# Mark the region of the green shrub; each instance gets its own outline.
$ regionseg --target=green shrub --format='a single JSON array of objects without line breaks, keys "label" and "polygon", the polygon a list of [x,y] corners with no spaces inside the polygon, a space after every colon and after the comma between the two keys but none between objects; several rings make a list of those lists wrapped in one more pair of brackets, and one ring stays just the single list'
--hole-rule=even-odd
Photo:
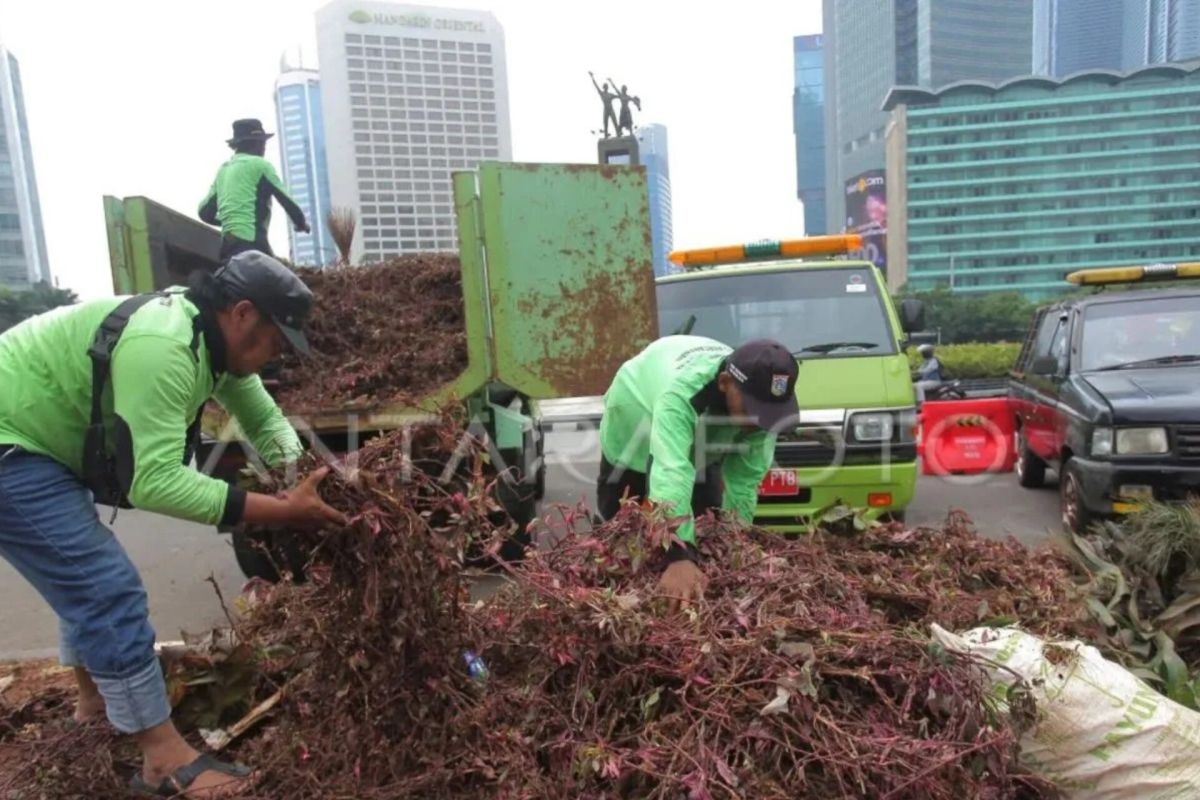
[{"label": "green shrub", "polygon": [[[947,377],[956,379],[973,378],[995,378],[1006,377],[1014,365],[1021,347],[1020,343],[1010,342],[973,343],[936,346],[935,354],[941,363]],[[911,367],[915,370],[920,364],[922,359],[914,346],[908,350],[908,356]]]}]

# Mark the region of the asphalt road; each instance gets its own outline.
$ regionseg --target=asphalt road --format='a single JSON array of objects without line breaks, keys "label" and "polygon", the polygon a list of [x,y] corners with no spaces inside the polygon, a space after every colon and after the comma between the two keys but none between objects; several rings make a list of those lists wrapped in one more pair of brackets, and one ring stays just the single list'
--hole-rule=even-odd
[{"label": "asphalt road", "polygon": [[[140,570],[148,590],[152,619],[160,640],[178,639],[182,630],[197,632],[222,622],[223,615],[213,587],[207,580],[211,574],[231,602],[243,583],[227,537],[216,534],[215,529],[135,511],[120,513],[113,529]],[[1000,537],[1011,535],[1030,546],[1044,541],[1048,531],[1058,526],[1057,492],[1051,487],[1035,491],[1020,489],[1013,474],[963,478],[921,478],[915,503],[909,508],[908,521],[915,525],[937,525],[951,509],[966,509],[982,534]],[[46,656],[55,653],[57,638],[56,618],[40,598],[8,564],[0,560],[0,659]],[[547,503],[594,502],[594,480],[598,456],[591,436],[574,433],[552,435],[548,443]]]}]

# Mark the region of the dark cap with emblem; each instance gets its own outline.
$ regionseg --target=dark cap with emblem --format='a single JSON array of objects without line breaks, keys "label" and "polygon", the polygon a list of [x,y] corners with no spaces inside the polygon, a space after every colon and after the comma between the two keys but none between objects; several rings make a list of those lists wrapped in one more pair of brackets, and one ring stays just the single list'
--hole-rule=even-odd
[{"label": "dark cap with emblem", "polygon": [[264,141],[274,136],[274,134],[265,132],[261,121],[253,118],[237,119],[232,124],[233,137],[227,140],[229,147],[235,147],[242,142],[259,140]]},{"label": "dark cap with emblem", "polygon": [[312,292],[293,271],[274,258],[259,251],[252,250],[237,254],[215,273],[214,277],[226,295],[233,300],[249,300],[276,324],[293,348],[303,354],[308,354],[310,349],[302,328],[310,313],[313,300]]},{"label": "dark cap with emblem", "polygon": [[798,364],[789,350],[779,342],[767,339],[751,340],[737,348],[726,360],[725,370],[734,378],[741,390],[745,412],[759,428],[778,433],[786,421],[796,422],[799,412],[795,390],[798,374]]}]

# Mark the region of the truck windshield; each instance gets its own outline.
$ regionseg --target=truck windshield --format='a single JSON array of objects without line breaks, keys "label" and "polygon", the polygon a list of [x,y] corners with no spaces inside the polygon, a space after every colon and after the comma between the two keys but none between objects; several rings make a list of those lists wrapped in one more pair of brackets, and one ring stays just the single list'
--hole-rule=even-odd
[{"label": "truck windshield", "polygon": [[1177,296],[1129,300],[1091,305],[1085,311],[1080,358],[1082,371],[1130,368],[1189,361],[1200,355],[1200,296]]},{"label": "truck windshield", "polygon": [[772,338],[784,344],[800,358],[824,358],[851,355],[884,355],[896,353],[896,343],[870,266],[850,269],[799,269],[787,272],[715,275],[689,280],[660,283],[656,288],[661,335],[683,332],[709,337],[734,346],[755,338]]}]

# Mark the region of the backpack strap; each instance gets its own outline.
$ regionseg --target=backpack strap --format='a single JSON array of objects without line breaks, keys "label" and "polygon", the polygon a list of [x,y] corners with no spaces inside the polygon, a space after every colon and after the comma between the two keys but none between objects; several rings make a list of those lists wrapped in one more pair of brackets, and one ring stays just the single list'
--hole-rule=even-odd
[{"label": "backpack strap", "polygon": [[126,299],[103,319],[87,352],[92,364],[92,395],[90,423],[85,436],[83,459],[84,480],[95,496],[96,503],[117,506],[124,500],[124,493],[117,479],[114,459],[109,456],[106,445],[102,411],[102,395],[110,374],[112,355],[129,320],[135,312],[155,298],[164,297],[164,292],[135,295]]}]

